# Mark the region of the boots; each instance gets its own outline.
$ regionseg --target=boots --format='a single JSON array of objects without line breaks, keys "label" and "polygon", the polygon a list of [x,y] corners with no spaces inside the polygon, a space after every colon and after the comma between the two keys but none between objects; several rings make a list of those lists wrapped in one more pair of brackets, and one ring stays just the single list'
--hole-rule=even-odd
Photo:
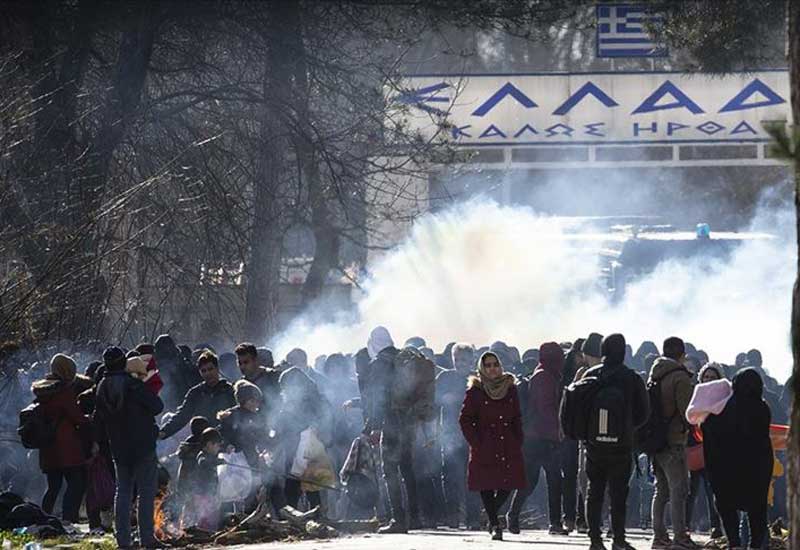
[{"label": "boots", "polygon": [[408,530],[405,524],[405,521],[399,521],[393,518],[387,525],[378,529],[378,534],[407,534]]}]

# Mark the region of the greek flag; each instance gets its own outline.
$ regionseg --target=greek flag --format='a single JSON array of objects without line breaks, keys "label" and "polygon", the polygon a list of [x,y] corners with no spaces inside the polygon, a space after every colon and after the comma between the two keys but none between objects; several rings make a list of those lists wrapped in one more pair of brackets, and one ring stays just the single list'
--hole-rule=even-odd
[{"label": "greek flag", "polygon": [[663,20],[663,15],[652,11],[648,6],[628,4],[605,4],[596,6],[597,24],[597,57],[662,57],[667,55],[667,49],[664,44],[658,43],[649,33],[649,26],[660,24]]}]

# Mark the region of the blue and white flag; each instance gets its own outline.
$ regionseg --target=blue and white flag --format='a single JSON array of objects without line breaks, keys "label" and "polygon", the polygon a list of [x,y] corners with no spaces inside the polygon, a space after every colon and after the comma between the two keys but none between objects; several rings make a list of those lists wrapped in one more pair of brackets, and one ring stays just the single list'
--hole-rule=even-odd
[{"label": "blue and white flag", "polygon": [[649,33],[649,26],[663,24],[663,14],[654,11],[646,5],[626,4],[605,4],[596,6],[597,22],[597,57],[663,57],[667,55],[667,48]]}]

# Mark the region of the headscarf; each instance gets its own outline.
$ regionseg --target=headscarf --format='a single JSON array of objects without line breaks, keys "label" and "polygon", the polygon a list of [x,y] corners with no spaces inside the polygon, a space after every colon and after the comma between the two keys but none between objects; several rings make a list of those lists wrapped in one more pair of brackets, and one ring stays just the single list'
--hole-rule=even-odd
[{"label": "headscarf", "polygon": [[76,373],[76,366],[75,362],[72,358],[65,354],[57,353],[51,358],[50,367],[51,374],[58,378],[60,380],[69,383],[75,379]]},{"label": "headscarf", "polygon": [[496,359],[502,368],[502,364],[498,356],[494,352],[488,351],[482,354],[479,359],[477,365],[477,376],[470,377],[469,385],[479,387],[493,400],[500,400],[506,397],[509,390],[516,382],[516,378],[512,373],[503,372],[496,379],[491,379],[487,376],[484,364],[484,358],[491,356]]},{"label": "headscarf", "polygon": [[717,375],[718,379],[725,379],[725,375],[722,366],[718,363],[713,362],[709,362],[704,365],[699,371],[697,377],[698,381],[702,382],[704,374],[709,370],[714,371]]},{"label": "headscarf", "polygon": [[393,346],[394,344],[389,332],[384,326],[378,326],[372,330],[367,343],[367,348],[371,359],[375,359],[382,350]]}]

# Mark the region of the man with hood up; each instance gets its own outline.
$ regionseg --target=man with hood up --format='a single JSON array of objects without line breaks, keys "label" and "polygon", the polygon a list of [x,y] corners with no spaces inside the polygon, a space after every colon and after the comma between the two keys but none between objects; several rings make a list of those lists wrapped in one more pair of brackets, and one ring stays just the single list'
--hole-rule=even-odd
[{"label": "man with hood up", "polygon": [[[414,452],[416,432],[416,420],[392,407],[391,390],[395,374],[394,359],[399,352],[396,348],[389,332],[385,327],[380,326],[373,329],[368,340],[367,347],[371,360],[366,370],[365,392],[362,396],[362,405],[366,423],[365,430],[376,442],[380,437],[381,455],[391,514],[390,523],[379,530],[381,534],[396,533],[406,533],[409,528],[415,529],[420,527],[417,494],[417,482],[414,470]],[[408,497],[408,516],[403,505],[403,492],[401,486],[401,477]]]},{"label": "man with hood up", "polygon": [[[624,397],[626,423],[625,430],[614,443],[586,441],[586,472],[589,480],[586,511],[591,543],[590,550],[605,550],[602,535],[602,507],[607,486],[610,498],[613,539],[613,550],[633,550],[632,546],[626,541],[625,529],[626,517],[626,504],[633,465],[633,443],[635,430],[646,422],[650,412],[648,394],[643,379],[624,364],[626,345],[624,335],[613,333],[602,340],[600,347],[601,364],[586,371],[584,378],[597,377],[601,382],[603,388],[616,388]],[[584,354],[588,352],[584,342]]]},{"label": "man with hood up", "polygon": [[157,468],[156,443],[159,430],[154,418],[163,411],[163,403],[159,397],[148,389],[142,381],[130,376],[125,372],[126,356],[119,347],[110,347],[104,351],[103,358],[106,374],[98,386],[94,416],[95,427],[101,438],[108,438],[116,472],[115,518],[115,534],[119,548],[131,548],[131,520],[130,516],[134,487],[138,493],[137,515],[140,547],[153,548],[158,546],[154,533],[154,501],[157,489]]},{"label": "man with hood up", "polygon": [[528,385],[527,410],[521,412],[527,417],[523,424],[525,435],[523,451],[526,464],[527,489],[515,491],[509,509],[507,517],[508,530],[513,533],[519,533],[519,515],[528,496],[535,490],[541,469],[545,470],[549,506],[550,534],[563,535],[568,534],[561,522],[561,473],[559,447],[561,439],[561,429],[559,419],[559,408],[561,397],[561,380],[565,357],[562,348],[556,342],[547,342],[540,346],[540,361]]}]

